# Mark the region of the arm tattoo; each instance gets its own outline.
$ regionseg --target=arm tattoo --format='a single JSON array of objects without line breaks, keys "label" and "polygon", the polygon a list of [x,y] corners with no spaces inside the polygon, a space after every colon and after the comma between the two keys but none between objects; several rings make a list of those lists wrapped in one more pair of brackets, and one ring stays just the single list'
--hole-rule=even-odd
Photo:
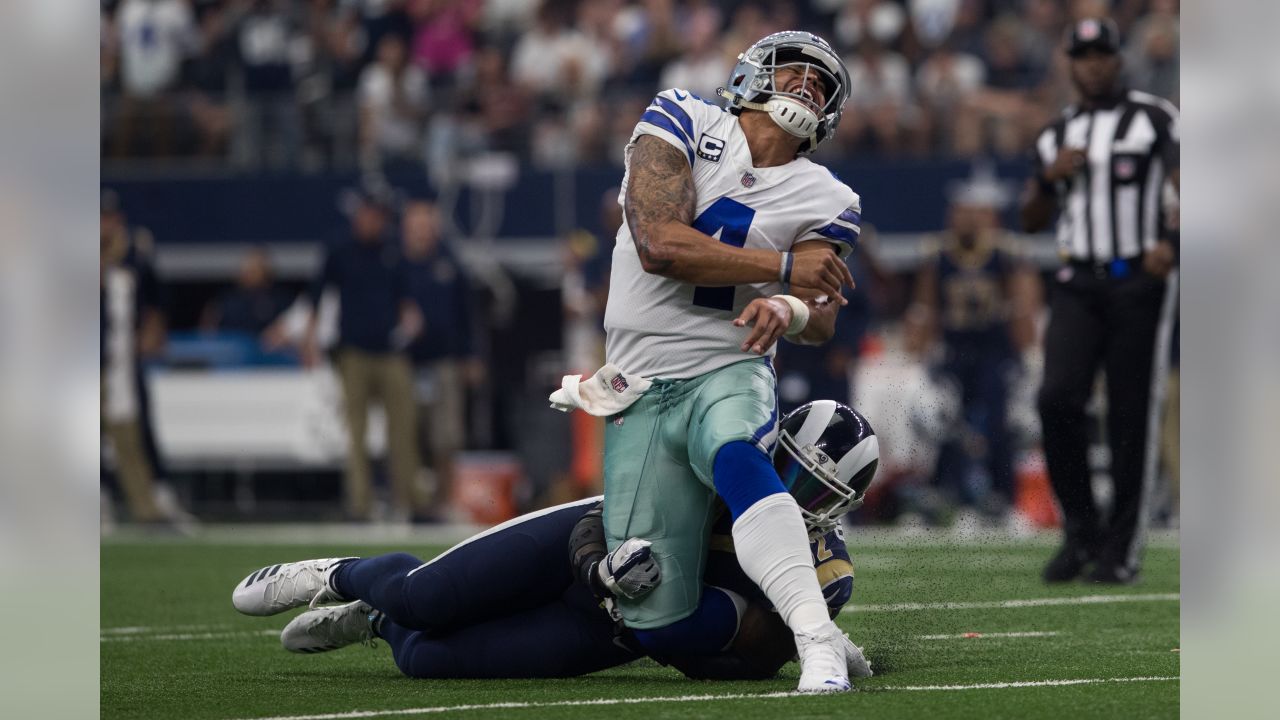
[{"label": "arm tattoo", "polygon": [[669,270],[674,261],[670,258],[661,258],[654,246],[653,230],[662,223],[674,221],[688,225],[692,223],[696,199],[692,173],[685,156],[662,140],[652,136],[640,136],[632,152],[628,169],[629,178],[624,209],[626,219],[642,263],[659,274]]}]

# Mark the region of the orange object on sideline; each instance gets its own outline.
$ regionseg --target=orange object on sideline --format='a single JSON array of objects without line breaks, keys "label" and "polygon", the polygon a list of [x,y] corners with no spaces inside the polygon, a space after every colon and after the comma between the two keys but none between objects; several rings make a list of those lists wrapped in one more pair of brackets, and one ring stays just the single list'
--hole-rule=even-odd
[{"label": "orange object on sideline", "polygon": [[1024,454],[1016,465],[1016,491],[1015,508],[1038,528],[1056,528],[1061,526],[1061,518],[1048,477],[1047,468],[1041,451],[1033,450]]},{"label": "orange object on sideline", "polygon": [[604,418],[596,417],[581,410],[574,410],[570,416],[571,426],[572,453],[569,471],[574,487],[583,493],[583,497],[601,493],[602,484],[603,462],[603,442]]},{"label": "orange object on sideline", "polygon": [[517,493],[524,481],[523,471],[519,462],[513,458],[499,453],[487,454],[469,454],[460,459],[457,465],[451,496],[451,501],[454,508],[465,513],[472,522],[484,525],[493,525],[513,518],[518,514]]}]

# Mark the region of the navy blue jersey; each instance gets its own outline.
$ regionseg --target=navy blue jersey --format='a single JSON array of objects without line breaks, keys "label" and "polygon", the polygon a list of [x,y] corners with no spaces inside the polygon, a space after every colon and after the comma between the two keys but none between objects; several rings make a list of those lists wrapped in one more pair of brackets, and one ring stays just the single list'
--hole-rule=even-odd
[{"label": "navy blue jersey", "polygon": [[320,298],[327,287],[337,288],[340,297],[338,346],[351,347],[371,353],[385,353],[393,350],[392,332],[399,320],[400,304],[406,297],[403,259],[398,247],[389,240],[366,242],[350,239],[329,248],[320,273],[313,282],[308,292],[313,306],[318,307]]},{"label": "navy blue jersey", "polygon": [[409,348],[415,362],[425,362],[445,358],[464,358],[473,355],[472,323],[469,304],[470,287],[465,270],[447,246],[441,245],[432,256],[419,259],[406,258],[404,264],[406,294],[421,308],[425,323],[425,331]]},{"label": "navy blue jersey", "polygon": [[939,324],[947,345],[1007,340],[1009,313],[1008,280],[1015,266],[1015,261],[1009,250],[990,239],[979,239],[972,248],[963,248],[955,238],[949,238],[939,249],[932,260],[936,267],[937,295],[940,303]]}]

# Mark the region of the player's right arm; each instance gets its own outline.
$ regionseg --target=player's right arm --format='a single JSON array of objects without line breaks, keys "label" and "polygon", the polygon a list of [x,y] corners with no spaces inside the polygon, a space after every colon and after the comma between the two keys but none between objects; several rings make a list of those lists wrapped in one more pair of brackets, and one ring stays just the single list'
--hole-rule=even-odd
[{"label": "player's right arm", "polygon": [[[687,157],[669,143],[652,135],[641,135],[635,141],[629,157],[624,212],[644,272],[702,286],[725,286],[771,282],[779,278],[781,261],[780,253],[763,249],[734,248],[692,228],[696,204],[696,194],[692,172]],[[849,270],[834,252],[795,255],[790,282],[799,285],[816,288],[833,297],[838,296],[842,285],[854,283]]]}]

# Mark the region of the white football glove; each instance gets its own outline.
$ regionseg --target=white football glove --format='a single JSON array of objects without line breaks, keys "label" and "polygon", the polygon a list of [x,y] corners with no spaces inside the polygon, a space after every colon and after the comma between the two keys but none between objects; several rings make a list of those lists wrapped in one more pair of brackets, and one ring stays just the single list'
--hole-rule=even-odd
[{"label": "white football glove", "polygon": [[651,542],[638,538],[630,538],[599,562],[597,566],[597,573],[604,586],[616,596],[634,600],[644,596],[660,583],[660,572],[657,564],[652,555]]}]

